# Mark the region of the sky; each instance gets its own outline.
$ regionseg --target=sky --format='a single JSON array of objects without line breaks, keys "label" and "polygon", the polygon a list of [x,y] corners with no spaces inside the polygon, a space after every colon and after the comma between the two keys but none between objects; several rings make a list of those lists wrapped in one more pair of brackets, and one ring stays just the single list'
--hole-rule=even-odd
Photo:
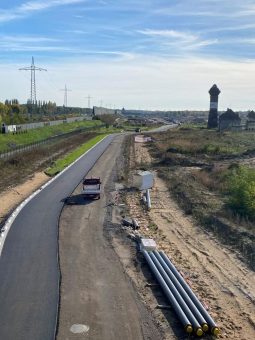
[{"label": "sky", "polygon": [[0,0],[0,102],[6,99],[16,98],[21,102],[26,102],[30,95],[30,72],[18,70],[24,67],[29,67],[33,55],[36,66],[48,70],[36,72],[36,80],[37,100],[53,100],[59,105],[63,105],[65,84],[68,89],[68,105],[87,107],[89,95],[91,105],[104,106],[111,108],[177,110],[189,109],[209,110],[209,96],[208,91],[215,82],[220,89],[219,110],[225,110],[229,107],[236,111],[241,110],[255,109],[255,80],[255,0],[68,0]]}]

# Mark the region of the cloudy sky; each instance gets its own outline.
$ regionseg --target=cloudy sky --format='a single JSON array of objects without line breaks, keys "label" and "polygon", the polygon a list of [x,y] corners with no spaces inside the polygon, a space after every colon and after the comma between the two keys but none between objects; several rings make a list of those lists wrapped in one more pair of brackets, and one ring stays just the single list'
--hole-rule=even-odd
[{"label": "cloudy sky", "polygon": [[18,98],[22,103],[29,97],[30,85],[30,73],[17,69],[31,65],[31,59],[34,55],[36,66],[46,68],[47,72],[37,72],[37,99],[57,101],[62,106],[64,94],[62,90],[66,85],[71,90],[68,94],[68,105],[87,106],[87,96],[92,95],[91,104],[112,107],[155,109],[208,109],[209,103],[208,90],[215,82],[221,90],[219,106],[223,110],[230,106],[233,110],[255,109],[255,0],[68,0],[0,0],[0,101],[10,98]]}]

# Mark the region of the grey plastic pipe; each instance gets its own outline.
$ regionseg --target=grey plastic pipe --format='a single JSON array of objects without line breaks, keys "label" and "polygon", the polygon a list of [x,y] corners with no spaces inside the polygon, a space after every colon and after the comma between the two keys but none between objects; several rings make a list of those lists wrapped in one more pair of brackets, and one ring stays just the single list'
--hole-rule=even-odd
[{"label": "grey plastic pipe", "polygon": [[160,251],[159,253],[178,280],[189,296],[196,306],[207,322],[208,324],[211,328],[211,333],[216,336],[220,333],[219,329],[214,321],[201,303],[196,296],[192,290],[181,275],[177,270],[175,266],[174,266],[166,255],[163,251]]},{"label": "grey plastic pipe", "polygon": [[174,309],[180,320],[184,326],[184,328],[187,333],[191,333],[193,330],[192,326],[190,321],[185,314],[176,300],[174,296],[167,285],[160,273],[153,262],[148,253],[145,249],[142,252],[147,262],[153,273],[157,279],[162,289],[166,295],[169,301]]},{"label": "grey plastic pipe", "polygon": [[165,281],[175,298],[182,309],[190,321],[197,336],[202,336],[203,332],[200,324],[197,320],[188,306],[178,291],[173,283],[156,257],[152,252],[148,252],[149,255],[155,265]]},{"label": "grey plastic pipe", "polygon": [[206,321],[185,290],[177,279],[163,259],[158,252],[159,251],[153,251],[154,256],[155,256],[162,266],[169,278],[172,282],[179,293],[190,309],[193,314],[200,324],[204,332],[208,331],[209,327]]}]

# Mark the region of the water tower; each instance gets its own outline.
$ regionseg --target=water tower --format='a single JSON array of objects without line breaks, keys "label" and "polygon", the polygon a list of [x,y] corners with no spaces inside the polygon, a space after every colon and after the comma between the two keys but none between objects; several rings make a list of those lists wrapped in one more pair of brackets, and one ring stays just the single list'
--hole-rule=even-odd
[{"label": "water tower", "polygon": [[218,97],[221,92],[218,88],[216,84],[214,84],[209,91],[210,97],[210,109],[208,119],[208,123],[207,127],[210,128],[217,128],[218,126]]}]

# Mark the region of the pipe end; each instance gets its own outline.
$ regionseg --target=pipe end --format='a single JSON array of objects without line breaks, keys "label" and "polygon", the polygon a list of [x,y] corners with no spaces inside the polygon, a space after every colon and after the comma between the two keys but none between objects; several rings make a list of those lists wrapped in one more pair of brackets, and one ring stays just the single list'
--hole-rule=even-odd
[{"label": "pipe end", "polygon": [[201,329],[200,327],[196,329],[196,335],[198,336],[202,336],[203,334],[203,332],[202,327]]},{"label": "pipe end", "polygon": [[220,331],[218,327],[213,327],[211,331],[212,334],[216,336],[218,336],[220,333]]},{"label": "pipe end", "polygon": [[192,333],[193,329],[191,325],[187,325],[185,328],[185,331],[188,333]]},{"label": "pipe end", "polygon": [[209,329],[209,327],[207,323],[203,323],[205,324],[202,324],[202,328],[203,332],[207,332]]}]

